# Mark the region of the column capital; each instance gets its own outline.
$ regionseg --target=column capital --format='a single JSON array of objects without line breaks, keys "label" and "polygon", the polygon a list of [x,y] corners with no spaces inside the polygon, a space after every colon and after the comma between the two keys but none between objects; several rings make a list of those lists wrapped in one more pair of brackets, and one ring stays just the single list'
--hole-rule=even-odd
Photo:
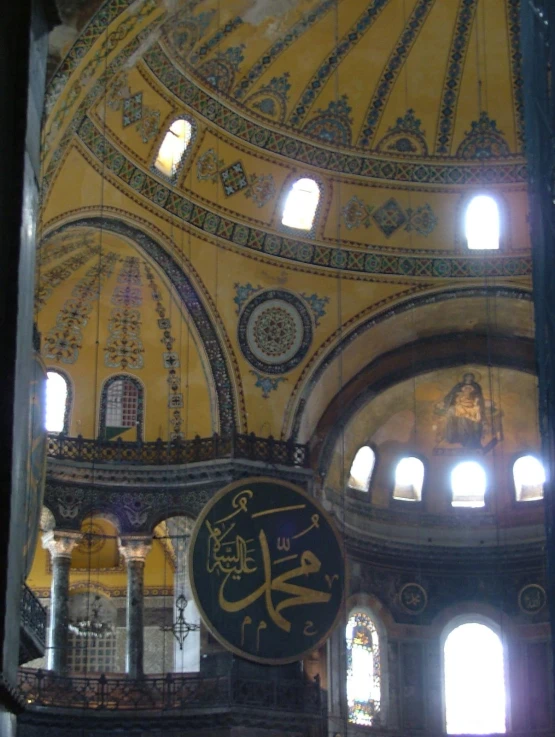
[{"label": "column capital", "polygon": [[118,540],[119,551],[127,563],[138,561],[144,563],[145,559],[149,552],[152,546],[152,537],[143,535],[133,535],[129,536],[121,536]]},{"label": "column capital", "polygon": [[63,558],[70,559],[74,549],[82,540],[82,533],[73,531],[51,530],[42,534],[42,546],[50,552],[52,559],[59,558]]}]

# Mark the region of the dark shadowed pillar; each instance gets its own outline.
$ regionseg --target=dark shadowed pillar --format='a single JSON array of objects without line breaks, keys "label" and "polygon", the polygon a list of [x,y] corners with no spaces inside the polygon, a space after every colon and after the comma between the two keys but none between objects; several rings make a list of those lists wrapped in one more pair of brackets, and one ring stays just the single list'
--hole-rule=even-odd
[{"label": "dark shadowed pillar", "polygon": [[69,576],[72,552],[82,537],[80,533],[54,531],[44,533],[42,540],[43,547],[49,550],[51,556],[52,578],[51,584],[50,617],[47,650],[47,668],[58,674],[65,674],[67,670],[68,656],[69,595]]},{"label": "dark shadowed pillar", "polygon": [[120,537],[119,543],[120,551],[127,564],[127,600],[126,623],[127,634],[126,647],[126,673],[133,678],[140,678],[143,674],[144,638],[144,567],[146,557],[151,548],[151,537],[140,536]]}]

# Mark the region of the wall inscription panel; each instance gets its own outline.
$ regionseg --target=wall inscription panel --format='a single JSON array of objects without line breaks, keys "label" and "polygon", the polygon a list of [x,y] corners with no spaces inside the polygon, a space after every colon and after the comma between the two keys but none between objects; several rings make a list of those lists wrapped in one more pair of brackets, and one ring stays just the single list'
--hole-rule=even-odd
[{"label": "wall inscription panel", "polygon": [[216,495],[203,510],[193,531],[189,562],[194,596],[206,626],[223,645],[235,653],[257,662],[277,664],[300,660],[304,654],[315,649],[328,637],[342,609],[345,585],[345,566],[341,543],[332,522],[316,501],[293,484],[266,478],[254,478],[231,484]]}]

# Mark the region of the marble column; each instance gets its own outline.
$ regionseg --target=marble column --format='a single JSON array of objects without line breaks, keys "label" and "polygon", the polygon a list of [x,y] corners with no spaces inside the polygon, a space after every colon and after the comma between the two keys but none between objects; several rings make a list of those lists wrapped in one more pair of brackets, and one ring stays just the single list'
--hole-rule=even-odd
[{"label": "marble column", "polygon": [[[193,596],[188,568],[188,555],[190,536],[195,522],[187,517],[176,517],[167,520],[167,528],[173,549],[175,570],[174,575],[174,622],[178,614],[176,602],[179,596],[184,595],[188,602],[185,612],[185,618],[188,623],[200,625],[200,615]],[[174,672],[200,672],[200,631],[190,631],[181,649],[176,639],[174,643]]]},{"label": "marble column", "polygon": [[43,534],[42,539],[42,546],[50,552],[52,572],[50,607],[50,618],[48,634],[47,655],[47,668],[58,674],[63,674],[67,671],[68,653],[69,597],[69,577],[72,551],[82,538],[81,533],[52,530]]},{"label": "marble column", "polygon": [[119,538],[119,550],[127,564],[127,589],[126,628],[127,632],[126,649],[126,673],[133,678],[139,678],[143,675],[144,639],[144,567],[146,557],[151,548],[152,542],[151,536],[128,536]]}]

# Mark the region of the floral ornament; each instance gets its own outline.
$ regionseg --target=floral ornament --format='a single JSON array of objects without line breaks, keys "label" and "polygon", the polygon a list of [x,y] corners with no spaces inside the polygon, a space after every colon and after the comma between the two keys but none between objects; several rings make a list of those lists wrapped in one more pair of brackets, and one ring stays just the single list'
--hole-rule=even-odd
[{"label": "floral ornament", "polygon": [[160,129],[160,112],[148,106],[143,106],[143,112],[141,120],[137,123],[136,128],[137,131],[140,135],[143,143],[147,143],[157,135]]},{"label": "floral ornament", "polygon": [[357,196],[353,196],[342,209],[342,213],[345,225],[349,230],[360,227],[362,225],[367,228],[371,225],[370,216],[374,208],[373,206],[367,205],[361,200]]},{"label": "floral ornament", "polygon": [[425,204],[424,206],[414,209],[409,207],[406,211],[408,222],[404,229],[408,232],[415,230],[418,234],[426,237],[434,230],[438,223],[438,219],[429,204]]},{"label": "floral ornament", "polygon": [[315,325],[318,326],[320,318],[324,317],[326,314],[325,306],[329,303],[329,296],[320,297],[316,294],[309,295],[305,293],[301,293],[301,297],[305,300],[310,307],[314,315],[315,321]]},{"label": "floral ornament", "polygon": [[252,174],[249,179],[249,185],[244,193],[246,197],[253,200],[259,208],[264,206],[271,199],[276,195],[276,188],[272,174],[259,176]]},{"label": "floral ornament", "polygon": [[276,390],[281,382],[285,382],[288,380],[283,377],[271,377],[265,376],[251,369],[250,372],[256,378],[255,387],[262,389],[262,398],[268,398],[271,392]]},{"label": "floral ornament", "polygon": [[216,151],[212,148],[211,148],[201,155],[197,161],[197,179],[200,181],[206,180],[215,183],[217,180],[217,176],[220,169],[224,166],[224,162],[222,159],[218,159]]},{"label": "floral ornament", "polygon": [[115,77],[114,81],[107,93],[106,100],[109,107],[113,110],[117,111],[121,109],[123,104],[123,101],[131,97],[127,73],[121,73]]},{"label": "floral ornament", "polygon": [[236,295],[233,300],[236,305],[236,314],[240,314],[243,304],[254,294],[262,290],[262,288],[259,284],[256,288],[250,282],[242,285],[238,283],[234,284]]}]

